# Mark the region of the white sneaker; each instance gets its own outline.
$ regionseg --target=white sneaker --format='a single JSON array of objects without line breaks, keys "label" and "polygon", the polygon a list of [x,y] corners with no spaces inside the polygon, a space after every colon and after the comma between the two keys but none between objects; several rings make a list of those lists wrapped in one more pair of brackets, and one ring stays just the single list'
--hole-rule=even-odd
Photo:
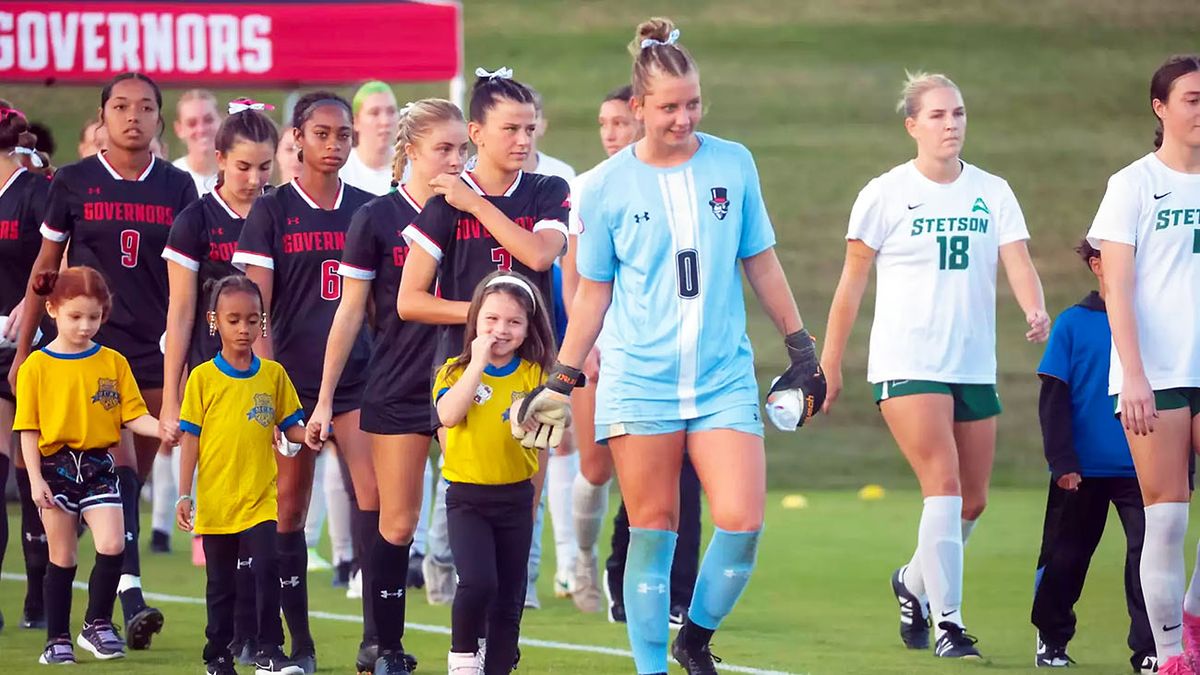
[{"label": "white sneaker", "polygon": [[432,555],[427,555],[422,562],[422,569],[425,580],[425,590],[427,601],[430,605],[448,605],[452,603],[457,589],[457,583],[454,565],[443,565],[435,561]]},{"label": "white sneaker", "polygon": [[362,574],[360,569],[351,576],[346,592],[346,599],[362,599]]},{"label": "white sneaker", "polygon": [[316,548],[307,548],[307,571],[311,572],[318,571],[324,571],[332,569],[332,564],[321,556],[318,552]]},{"label": "white sneaker", "polygon": [[540,609],[541,607],[539,598],[537,593],[537,589],[535,583],[528,583],[524,603],[524,607],[527,609]]},{"label": "white sneaker", "polygon": [[448,675],[482,675],[483,671],[483,663],[478,653],[462,653],[448,652]]},{"label": "white sneaker", "polygon": [[564,573],[556,573],[554,580],[554,596],[559,599],[564,599],[572,596],[575,585],[573,575],[569,575]]},{"label": "white sneaker", "polygon": [[598,562],[596,556],[590,551],[580,551],[576,563],[574,572],[575,580],[575,586],[572,598],[575,605],[579,611],[587,613],[600,612],[604,607],[604,602],[598,582]]}]

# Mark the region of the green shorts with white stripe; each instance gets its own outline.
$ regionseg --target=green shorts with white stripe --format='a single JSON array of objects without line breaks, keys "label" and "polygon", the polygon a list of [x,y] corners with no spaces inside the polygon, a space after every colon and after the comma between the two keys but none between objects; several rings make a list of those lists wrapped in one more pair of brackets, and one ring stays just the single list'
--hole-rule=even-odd
[{"label": "green shorts with white stripe", "polygon": [[924,380],[892,380],[872,384],[877,405],[887,399],[918,394],[941,394],[951,396],[953,400],[953,415],[955,423],[981,420],[1000,415],[1002,408],[996,386],[991,384],[972,384],[948,383]]}]

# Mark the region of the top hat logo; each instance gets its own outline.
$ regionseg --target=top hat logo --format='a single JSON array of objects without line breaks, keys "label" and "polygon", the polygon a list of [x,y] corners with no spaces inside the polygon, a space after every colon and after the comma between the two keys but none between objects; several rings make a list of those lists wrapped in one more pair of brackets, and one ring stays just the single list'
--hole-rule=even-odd
[{"label": "top hat logo", "polygon": [[725,187],[712,187],[711,192],[712,198],[709,203],[715,216],[720,220],[724,219],[728,213],[729,203],[727,196],[727,191]]}]

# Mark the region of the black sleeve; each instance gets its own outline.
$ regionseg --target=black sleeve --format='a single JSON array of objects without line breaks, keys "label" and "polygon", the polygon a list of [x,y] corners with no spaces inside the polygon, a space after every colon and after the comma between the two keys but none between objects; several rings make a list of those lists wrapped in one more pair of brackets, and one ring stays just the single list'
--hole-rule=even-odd
[{"label": "black sleeve", "polygon": [[245,221],[232,262],[236,266],[244,270],[245,266],[252,265],[274,270],[277,255],[276,246],[276,228],[279,218],[276,209],[277,200],[274,195],[265,195],[255,200]]},{"label": "black sleeve", "polygon": [[403,235],[410,245],[417,245],[426,251],[440,263],[444,253],[456,232],[457,226],[456,210],[448,204],[443,196],[437,195],[428,200],[418,218],[404,229]]},{"label": "black sleeve", "polygon": [[209,247],[207,239],[207,229],[204,225],[202,209],[197,208],[186,208],[177,215],[169,231],[166,245],[162,257],[194,272],[199,271],[201,263],[207,256]]},{"label": "black sleeve", "polygon": [[1071,397],[1069,385],[1064,381],[1048,375],[1041,375],[1042,384],[1039,401],[1039,415],[1043,438],[1044,452],[1054,480],[1068,473],[1077,473],[1081,471],[1079,460],[1074,448],[1073,439]]}]

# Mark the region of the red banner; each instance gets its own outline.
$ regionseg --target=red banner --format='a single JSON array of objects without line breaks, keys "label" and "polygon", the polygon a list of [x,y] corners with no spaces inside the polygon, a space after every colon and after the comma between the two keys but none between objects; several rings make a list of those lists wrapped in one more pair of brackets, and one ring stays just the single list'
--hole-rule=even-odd
[{"label": "red banner", "polygon": [[458,4],[414,2],[95,2],[0,2],[0,81],[98,83],[126,70],[147,73],[163,84],[258,85],[287,86],[345,83],[371,79],[390,81],[445,81],[460,73],[461,20]]}]

